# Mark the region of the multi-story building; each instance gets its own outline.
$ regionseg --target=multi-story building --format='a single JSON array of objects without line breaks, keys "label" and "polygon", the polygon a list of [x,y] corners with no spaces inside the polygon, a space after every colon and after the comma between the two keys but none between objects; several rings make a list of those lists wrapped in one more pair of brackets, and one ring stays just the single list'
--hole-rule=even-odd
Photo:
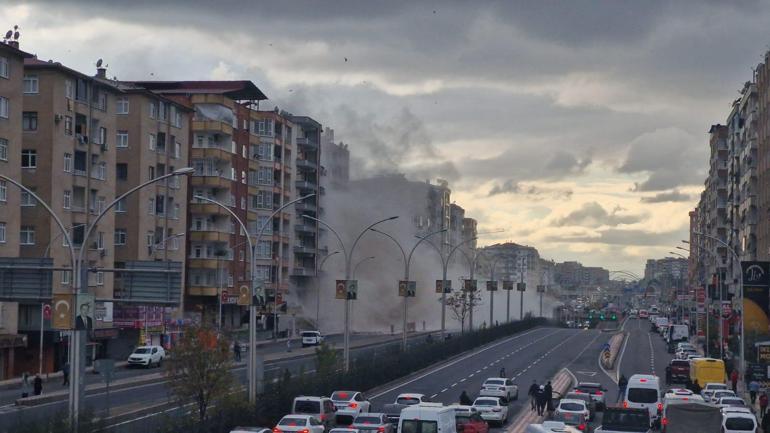
[{"label": "multi-story building", "polygon": [[[24,59],[32,56],[20,50],[16,41],[0,42],[0,174],[19,181],[21,176],[23,95],[27,82],[24,78]],[[20,217],[21,210],[20,205],[21,194],[19,189],[6,181],[0,180],[0,257],[9,260],[19,257]],[[14,376],[17,347],[23,346],[23,341],[18,334],[18,302],[0,302],[0,381]]]},{"label": "multi-story building", "polygon": [[[98,299],[113,299],[113,274],[98,269],[112,268],[114,261],[114,213],[109,213],[101,220],[89,239],[84,239],[85,230],[115,196],[116,188],[114,168],[116,164],[116,103],[120,90],[117,86],[66,67],[59,63],[31,58],[24,61],[24,107],[22,116],[23,142],[21,152],[21,176],[23,183],[50,205],[70,231],[73,246],[86,248],[88,269],[87,290]],[[21,194],[20,256],[29,258],[52,257],[54,267],[70,266],[69,249],[56,222],[29,195]],[[33,348],[39,331],[40,303],[19,305],[19,331],[28,332]],[[108,339],[113,338],[111,317],[97,314],[91,355],[99,356],[106,351]],[[58,333],[46,332],[44,336],[47,350],[45,354],[46,370],[50,371],[62,364],[65,356],[64,344],[58,341]],[[70,271],[56,271],[53,280],[53,292],[71,292],[73,279]],[[35,355],[23,358],[36,367],[37,351],[31,350]],[[97,310],[105,309],[103,302],[97,302]]]},{"label": "multi-story building", "polygon": [[770,260],[770,218],[767,217],[770,213],[770,51],[765,53],[763,62],[757,65],[754,76],[756,84],[757,102],[756,119],[757,151],[757,259],[765,261]]},{"label": "multi-story building", "polygon": [[456,245],[460,243],[465,239],[463,230],[464,226],[463,222],[465,219],[465,209],[455,203],[450,203],[449,241],[451,245]]},{"label": "multi-story building", "polygon": [[328,188],[346,188],[350,178],[350,151],[347,144],[340,142],[336,144],[333,129],[326,127],[322,139],[321,148],[322,168],[321,173],[323,177],[321,182]]},{"label": "multi-story building", "polygon": [[503,280],[527,283],[527,291],[534,291],[537,285],[544,284],[544,278],[540,271],[540,259],[539,252],[534,247],[521,245],[512,242],[490,245],[480,249],[481,253],[479,260],[480,275],[490,276],[493,264],[495,279],[499,281]]},{"label": "multi-story building", "polygon": [[563,289],[573,292],[580,291],[588,291],[595,290],[600,287],[606,287],[609,283],[609,271],[600,267],[584,267],[581,263],[574,261],[568,261],[561,263],[555,263],[553,266],[553,278],[551,284],[555,283]]},{"label": "multi-story building", "polygon": [[470,240],[467,245],[469,249],[476,249],[478,241],[475,239],[478,235],[478,230],[477,228],[478,224],[476,219],[467,217],[462,219],[462,240]]}]

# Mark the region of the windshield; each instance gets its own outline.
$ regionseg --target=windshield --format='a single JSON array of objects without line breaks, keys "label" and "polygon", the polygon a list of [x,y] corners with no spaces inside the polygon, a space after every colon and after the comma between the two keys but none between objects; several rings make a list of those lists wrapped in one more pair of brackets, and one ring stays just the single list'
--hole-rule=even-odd
[{"label": "windshield", "polygon": [[738,417],[730,417],[725,422],[725,428],[729,430],[748,431],[754,432],[754,421],[748,418]]},{"label": "windshield", "polygon": [[311,332],[305,331],[307,332],[302,332],[301,335],[303,337],[317,337],[318,335],[319,334],[315,332]]},{"label": "windshield", "polygon": [[279,423],[279,425],[288,426],[302,426],[306,425],[306,419],[298,417],[284,417]]},{"label": "windshield", "polygon": [[645,410],[622,411],[616,410],[604,411],[602,425],[604,430],[630,431],[635,432],[648,432],[650,423],[649,418],[649,412]]},{"label": "windshield", "polygon": [[397,404],[408,405],[414,405],[420,403],[419,399],[415,397],[399,397],[396,401]]},{"label": "windshield", "polygon": [[359,416],[355,418],[354,423],[357,424],[379,424],[381,423],[381,419],[379,417],[373,416]]},{"label": "windshield", "polygon": [[133,353],[136,354],[147,354],[151,353],[151,349],[149,348],[136,348]]},{"label": "windshield", "polygon": [[493,399],[478,399],[474,402],[474,406],[496,406],[498,405],[498,401]]},{"label": "windshield", "polygon": [[689,362],[682,360],[680,361],[672,361],[671,365],[672,367],[681,368],[689,368]]},{"label": "windshield", "polygon": [[728,387],[724,384],[708,384],[707,387],[707,389],[711,391],[720,390],[726,390],[727,388]]},{"label": "windshield", "polygon": [[331,399],[334,401],[347,401],[352,400],[354,394],[350,392],[342,391],[338,391],[333,393],[332,392]]},{"label": "windshield", "polygon": [[656,390],[647,388],[630,388],[628,391],[628,401],[635,403],[654,403],[658,401],[658,394]]},{"label": "windshield", "polygon": [[584,406],[580,404],[576,403],[569,402],[565,402],[561,404],[560,403],[559,408],[560,410],[571,411],[582,411],[584,410]]},{"label": "windshield", "polygon": [[742,399],[734,398],[726,398],[721,400],[721,404],[723,404],[733,406],[744,406],[745,404]]},{"label": "windshield", "polygon": [[400,433],[437,433],[437,421],[410,420],[404,420],[401,425]]},{"label": "windshield", "polygon": [[505,383],[506,382],[502,379],[490,379],[485,382],[485,385],[504,385]]},{"label": "windshield", "polygon": [[599,386],[591,385],[581,385],[576,388],[580,391],[591,394],[594,394],[600,391],[600,387]]},{"label": "windshield", "polygon": [[321,412],[320,408],[321,408],[319,401],[295,401],[294,413],[303,414],[317,414]]}]

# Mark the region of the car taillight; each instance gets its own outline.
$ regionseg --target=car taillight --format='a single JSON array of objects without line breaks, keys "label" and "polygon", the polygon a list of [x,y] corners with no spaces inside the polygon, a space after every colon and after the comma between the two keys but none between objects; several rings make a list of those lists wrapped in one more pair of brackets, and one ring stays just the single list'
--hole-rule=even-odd
[{"label": "car taillight", "polygon": [[667,417],[663,417],[661,421],[661,424],[664,426],[666,426],[668,423]]},{"label": "car taillight", "polygon": [[277,428],[275,428],[271,431],[274,433],[282,433],[281,430],[276,427]]},{"label": "car taillight", "polygon": [[378,432],[379,433],[383,433],[385,432],[385,428],[384,426],[380,426],[380,428],[379,426],[377,430]]},{"label": "car taillight", "polygon": [[583,431],[585,431],[586,425],[584,424],[580,424],[576,427],[580,430]]},{"label": "car taillight", "polygon": [[603,395],[602,391],[596,391],[595,395],[597,396],[601,396]]},{"label": "car taillight", "polygon": [[623,401],[623,406],[624,408],[628,408],[629,406],[628,401],[623,400],[625,401]]},{"label": "car taillight", "polygon": [[657,406],[658,412],[661,412],[663,408],[663,407],[662,403],[658,403]]},{"label": "car taillight", "polygon": [[326,417],[324,414],[321,414],[319,418],[321,420],[319,421],[324,421]]},{"label": "car taillight", "polygon": [[300,433],[309,433],[309,429],[304,429],[299,432]]},{"label": "car taillight", "polygon": [[358,407],[358,404],[354,402],[349,404],[349,407],[354,409]]}]

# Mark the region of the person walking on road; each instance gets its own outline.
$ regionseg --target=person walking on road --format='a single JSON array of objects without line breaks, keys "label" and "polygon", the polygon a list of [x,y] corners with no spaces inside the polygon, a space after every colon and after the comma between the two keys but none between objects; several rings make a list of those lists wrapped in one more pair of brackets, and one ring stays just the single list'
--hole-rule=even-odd
[{"label": "person walking on road", "polygon": [[30,397],[29,396],[30,388],[29,375],[26,371],[22,374],[21,387],[21,392],[22,398]]},{"label": "person walking on road", "polygon": [[528,391],[528,396],[530,397],[531,407],[531,411],[534,411],[536,408],[536,403],[537,393],[539,389],[539,387],[536,380],[533,380],[533,382]]},{"label": "person walking on road", "polygon": [[33,381],[33,385],[34,395],[39,396],[37,395],[41,395],[42,391],[42,380],[38,373],[36,375]]},{"label": "person walking on road", "polygon": [[465,390],[463,390],[460,396],[460,404],[463,405],[469,406],[473,404],[473,402]]},{"label": "person walking on road", "polygon": [[730,375],[730,379],[732,387],[733,393],[737,393],[738,374],[737,370],[733,369]]},{"label": "person walking on road", "polygon": [[768,396],[766,392],[764,392],[759,396],[760,414],[763,418],[764,417],[767,411],[768,403]]},{"label": "person walking on road", "polygon": [[546,401],[545,386],[541,385],[538,389],[536,393],[536,402],[537,412],[538,416],[543,416],[547,400]]},{"label": "person walking on road", "polygon": [[503,378],[507,377],[506,375],[506,371],[505,367],[500,368],[499,377]]},{"label": "person walking on road", "polygon": [[618,398],[617,402],[624,398],[625,391],[628,384],[628,382],[626,378],[622,373],[618,381],[618,385],[619,391]]},{"label": "person walking on road", "polygon": [[67,362],[62,366],[62,370],[63,380],[62,386],[66,386],[69,385],[69,381],[70,367],[68,362]]},{"label": "person walking on road", "polygon": [[553,411],[553,406],[552,399],[553,389],[551,383],[551,381],[548,381],[546,385],[544,387],[544,396],[546,403],[546,407],[548,411]]},{"label": "person walking on road", "polygon": [[234,354],[234,358],[236,362],[241,362],[241,347],[237,339],[234,343],[233,348]]},{"label": "person walking on road", "polygon": [[752,406],[756,403],[757,394],[758,394],[760,388],[760,384],[756,380],[752,380],[749,384],[748,386],[750,395],[750,399]]}]

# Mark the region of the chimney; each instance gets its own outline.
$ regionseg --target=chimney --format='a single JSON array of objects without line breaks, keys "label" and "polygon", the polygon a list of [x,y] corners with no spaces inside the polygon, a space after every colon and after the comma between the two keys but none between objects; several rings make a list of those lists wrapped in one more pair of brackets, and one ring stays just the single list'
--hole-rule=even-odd
[{"label": "chimney", "polygon": [[102,66],[97,68],[97,75],[95,75],[99,78],[106,79],[106,67],[105,67]]}]

